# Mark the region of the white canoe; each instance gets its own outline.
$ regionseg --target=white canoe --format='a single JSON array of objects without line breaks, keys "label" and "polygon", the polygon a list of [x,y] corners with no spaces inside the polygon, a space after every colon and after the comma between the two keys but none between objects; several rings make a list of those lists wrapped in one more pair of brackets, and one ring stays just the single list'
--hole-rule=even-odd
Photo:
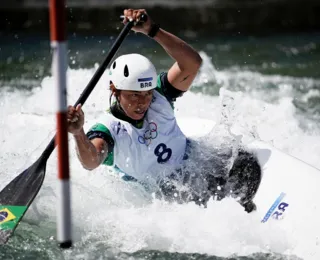
[{"label": "white canoe", "polygon": [[[262,223],[274,221],[278,219],[284,220],[281,225],[290,225],[293,230],[306,227],[311,228],[310,225],[301,225],[307,221],[312,221],[312,227],[320,232],[320,225],[316,217],[320,215],[320,170],[304,162],[285,153],[262,141],[253,141],[246,146],[255,152],[262,167],[262,179],[258,190],[253,200],[257,207],[256,214],[258,214]],[[211,120],[195,118],[178,118],[178,123],[182,131],[188,136],[202,136],[210,132],[216,124]]]}]

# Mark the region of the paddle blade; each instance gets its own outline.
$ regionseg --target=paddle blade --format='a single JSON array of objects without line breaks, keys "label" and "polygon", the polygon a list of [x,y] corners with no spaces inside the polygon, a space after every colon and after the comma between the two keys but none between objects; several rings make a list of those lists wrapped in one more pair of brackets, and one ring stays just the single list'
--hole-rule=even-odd
[{"label": "paddle blade", "polygon": [[34,164],[19,175],[4,188],[0,193],[0,244],[5,244],[8,240],[12,234],[39,191],[42,185],[45,176],[45,172],[46,164],[47,159],[41,156]]}]

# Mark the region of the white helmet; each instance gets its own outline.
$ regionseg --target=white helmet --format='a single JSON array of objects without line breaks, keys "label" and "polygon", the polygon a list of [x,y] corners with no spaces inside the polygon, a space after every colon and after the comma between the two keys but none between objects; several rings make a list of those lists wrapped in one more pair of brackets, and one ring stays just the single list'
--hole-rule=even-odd
[{"label": "white helmet", "polygon": [[156,88],[157,82],[157,75],[156,70],[153,64],[145,57],[139,54],[127,54],[119,57],[112,63],[109,74],[110,78],[116,89],[120,90],[143,91],[147,91]]}]

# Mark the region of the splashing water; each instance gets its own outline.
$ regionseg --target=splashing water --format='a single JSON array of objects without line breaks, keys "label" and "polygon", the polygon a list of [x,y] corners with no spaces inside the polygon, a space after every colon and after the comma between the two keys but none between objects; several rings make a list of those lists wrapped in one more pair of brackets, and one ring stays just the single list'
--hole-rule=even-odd
[{"label": "splashing water", "polygon": [[[45,182],[40,192],[8,246],[0,254],[4,258],[14,257],[23,254],[44,259],[97,259],[119,257],[141,259],[155,252],[165,252],[227,257],[257,254],[263,259],[298,259],[294,255],[306,259],[320,259],[319,238],[315,244],[310,244],[306,233],[294,234],[294,230],[283,230],[280,222],[275,222],[271,225],[262,225],[257,215],[244,212],[242,207],[234,200],[210,201],[206,210],[192,203],[180,205],[157,200],[137,184],[122,182],[115,173],[103,166],[89,173],[81,167],[74,150],[75,143],[70,136],[70,166],[72,181],[72,197],[74,248],[63,252],[57,249],[55,242],[56,196],[56,156],[54,152],[48,161]],[[274,92],[257,91],[267,82],[276,78],[286,82],[286,78],[279,76],[272,78],[259,74],[240,71],[235,75],[228,71],[217,72],[209,60],[204,60],[204,65],[194,85],[199,85],[204,80],[208,86],[215,80],[215,86],[223,85],[226,89],[221,89],[220,96],[210,96],[200,93],[187,93],[176,102],[176,117],[198,117],[220,122],[222,126],[212,130],[209,137],[201,140],[206,146],[221,147],[232,140],[234,147],[247,138],[261,139],[319,168],[320,145],[319,128],[308,119],[299,118],[289,89],[286,93],[271,102]],[[27,91],[1,88],[0,104],[1,112],[0,130],[1,188],[37,159],[55,132],[54,95],[54,80],[50,77],[45,77],[41,83],[41,87]],[[86,116],[85,126],[87,130],[104,109],[108,107],[107,73],[105,73],[83,108]],[[73,103],[94,73],[95,69],[68,69],[68,93],[69,103]],[[235,77],[255,82],[258,90],[249,91],[245,94],[240,87],[236,92],[227,90]],[[197,132],[199,126],[190,123],[190,132]],[[307,129],[300,126],[304,124],[314,124]],[[203,150],[202,156],[206,156],[207,151]],[[180,257],[174,254],[168,257]],[[298,239],[305,239],[304,244]]]}]

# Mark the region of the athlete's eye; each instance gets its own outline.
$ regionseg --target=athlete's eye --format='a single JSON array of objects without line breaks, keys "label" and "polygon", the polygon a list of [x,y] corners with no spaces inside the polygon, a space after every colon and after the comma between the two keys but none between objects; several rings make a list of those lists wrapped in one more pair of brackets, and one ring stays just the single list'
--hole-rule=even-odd
[{"label": "athlete's eye", "polygon": [[138,94],[134,93],[129,95],[130,99],[134,100],[138,98]]}]

